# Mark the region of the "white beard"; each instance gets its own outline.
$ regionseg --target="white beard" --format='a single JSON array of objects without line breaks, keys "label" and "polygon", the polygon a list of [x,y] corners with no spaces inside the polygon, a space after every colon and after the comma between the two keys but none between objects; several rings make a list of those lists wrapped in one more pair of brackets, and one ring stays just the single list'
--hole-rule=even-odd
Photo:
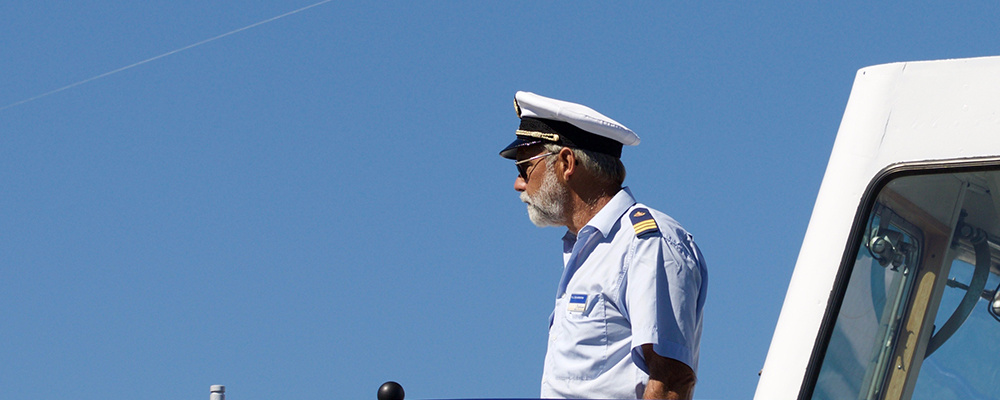
[{"label": "white beard", "polygon": [[545,171],[542,183],[537,193],[533,196],[529,196],[526,191],[521,193],[520,198],[526,204],[530,220],[537,226],[541,227],[552,226],[560,226],[565,225],[565,205],[568,201],[569,197],[569,190],[565,185],[561,185],[558,181],[553,168],[554,164],[549,164]]}]

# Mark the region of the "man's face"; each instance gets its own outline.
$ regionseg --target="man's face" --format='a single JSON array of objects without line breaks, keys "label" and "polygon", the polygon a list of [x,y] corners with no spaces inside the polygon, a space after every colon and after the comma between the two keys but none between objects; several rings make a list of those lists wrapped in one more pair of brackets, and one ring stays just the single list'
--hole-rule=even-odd
[{"label": "man's face", "polygon": [[[515,190],[521,192],[520,199],[526,204],[530,220],[538,227],[565,225],[565,207],[569,198],[569,189],[564,183],[560,182],[555,172],[554,154],[550,156],[543,156],[530,162],[526,169],[526,177],[518,176],[515,182]],[[520,161],[544,154],[542,146],[532,146],[526,149],[518,151],[517,160]]]}]

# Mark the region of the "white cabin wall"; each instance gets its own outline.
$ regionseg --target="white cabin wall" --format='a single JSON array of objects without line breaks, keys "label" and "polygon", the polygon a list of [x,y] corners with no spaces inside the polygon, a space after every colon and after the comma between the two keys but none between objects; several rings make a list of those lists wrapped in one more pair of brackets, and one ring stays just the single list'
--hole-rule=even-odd
[{"label": "white cabin wall", "polygon": [[876,158],[880,135],[876,127],[884,127],[888,113],[885,105],[889,100],[895,74],[903,68],[899,63],[880,67],[885,73],[873,73],[867,69],[858,72],[818,195],[771,343],[755,396],[759,399],[789,399],[796,398],[819,329],[857,206],[865,189],[872,159]]},{"label": "white cabin wall", "polygon": [[756,399],[790,399],[798,396],[804,375],[862,196],[872,179],[886,167],[904,162],[957,159],[1000,155],[1000,57],[887,64],[861,69],[858,73],[845,111],[776,327],[755,395]]}]

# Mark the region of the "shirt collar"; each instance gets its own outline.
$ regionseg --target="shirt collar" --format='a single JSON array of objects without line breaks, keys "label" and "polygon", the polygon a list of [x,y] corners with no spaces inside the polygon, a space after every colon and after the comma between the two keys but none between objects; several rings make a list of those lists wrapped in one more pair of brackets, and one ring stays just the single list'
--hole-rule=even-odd
[{"label": "shirt collar", "polygon": [[[629,188],[624,186],[585,226],[590,226],[596,228],[604,237],[608,237],[611,230],[621,217],[629,208],[633,206],[636,202]],[[563,240],[572,237],[573,239],[577,236],[568,231]]]}]

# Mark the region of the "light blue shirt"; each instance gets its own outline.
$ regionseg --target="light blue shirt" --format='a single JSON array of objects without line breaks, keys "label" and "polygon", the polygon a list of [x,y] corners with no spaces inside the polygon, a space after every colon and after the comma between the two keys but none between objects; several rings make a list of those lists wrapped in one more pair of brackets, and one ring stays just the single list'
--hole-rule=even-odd
[{"label": "light blue shirt", "polygon": [[[558,288],[554,311],[550,319],[549,338],[541,386],[541,398],[640,398],[648,381],[648,374],[640,346],[651,343],[656,354],[683,362],[697,372],[704,303],[707,290],[707,270],[701,253],[690,234],[667,215],[637,203],[628,188],[624,188],[605,205],[577,235],[567,232],[564,238],[564,272]],[[632,214],[645,216],[646,221],[634,225]],[[652,215],[656,229],[651,229],[648,215]]]}]

